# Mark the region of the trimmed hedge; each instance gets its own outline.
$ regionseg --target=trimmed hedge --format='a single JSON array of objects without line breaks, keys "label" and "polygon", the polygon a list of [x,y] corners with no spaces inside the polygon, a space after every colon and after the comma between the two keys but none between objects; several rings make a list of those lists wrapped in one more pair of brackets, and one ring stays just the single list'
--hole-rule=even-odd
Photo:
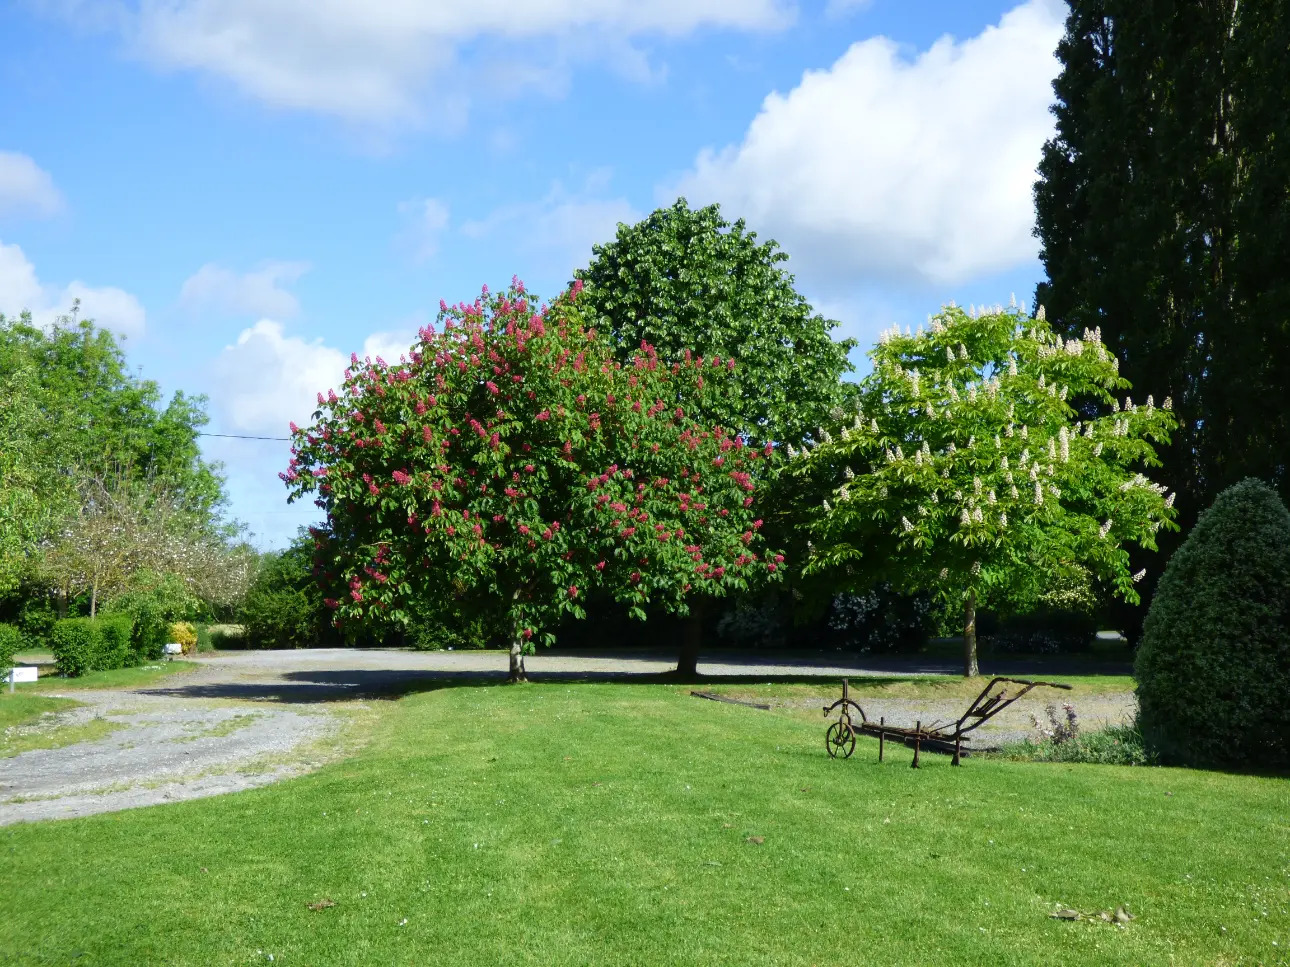
[{"label": "trimmed hedge", "polygon": [[1273,489],[1258,480],[1248,479],[1225,490],[1200,517],[1188,537],[1168,562],[1147,617],[1135,664],[1140,709],[1139,724],[1148,750],[1157,753],[1163,763],[1281,769],[1290,765],[1290,557],[1290,514]]},{"label": "trimmed hedge", "polygon": [[142,602],[136,607],[133,617],[133,629],[131,641],[134,664],[159,660],[163,657],[164,646],[169,640],[170,623],[163,608],[152,602]]},{"label": "trimmed hedge", "polygon": [[13,658],[16,652],[22,649],[23,641],[23,636],[17,627],[7,624],[0,624],[0,676],[13,666]]},{"label": "trimmed hedge", "polygon": [[51,644],[59,674],[69,677],[77,677],[91,671],[110,670],[141,664],[146,658],[141,656],[138,646],[139,630],[128,615],[120,614],[95,619],[85,618],[73,618],[56,621],[51,634]]},{"label": "trimmed hedge", "polygon": [[50,639],[59,674],[69,677],[77,677],[97,668],[101,650],[102,636],[98,622],[88,618],[70,618],[56,622]]},{"label": "trimmed hedge", "polygon": [[96,669],[115,669],[125,667],[135,663],[131,640],[133,627],[130,618],[126,615],[117,615],[100,619],[96,621],[100,636],[98,658]]}]

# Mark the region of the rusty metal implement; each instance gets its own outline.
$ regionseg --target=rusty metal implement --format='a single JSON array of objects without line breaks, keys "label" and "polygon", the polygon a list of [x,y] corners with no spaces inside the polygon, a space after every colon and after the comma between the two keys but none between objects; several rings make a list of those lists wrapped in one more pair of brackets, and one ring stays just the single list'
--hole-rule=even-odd
[{"label": "rusty metal implement", "polygon": [[[879,762],[883,761],[886,739],[894,739],[914,748],[912,767],[918,768],[920,751],[924,749],[953,755],[952,765],[960,765],[962,757],[970,754],[964,744],[971,741],[970,733],[1033,689],[1039,686],[1070,690],[1072,686],[1062,683],[995,677],[988,683],[958,720],[948,723],[933,723],[925,728],[919,720],[912,728],[886,724],[882,717],[875,723],[868,720],[861,706],[848,696],[848,679],[842,679],[842,698],[823,709],[825,718],[838,709],[838,719],[829,725],[826,734],[826,749],[831,757],[848,758],[854,750],[857,732],[879,738]],[[852,710],[859,714],[859,725],[852,718]],[[1021,686],[1009,695],[1009,686]]]}]

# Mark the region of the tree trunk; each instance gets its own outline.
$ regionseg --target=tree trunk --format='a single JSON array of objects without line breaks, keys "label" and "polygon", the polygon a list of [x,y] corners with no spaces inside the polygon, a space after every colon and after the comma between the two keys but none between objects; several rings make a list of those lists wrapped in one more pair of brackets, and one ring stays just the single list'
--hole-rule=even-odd
[{"label": "tree trunk", "polygon": [[98,578],[96,574],[92,588],[90,618],[94,619],[96,616],[97,599],[98,587]]},{"label": "tree trunk", "polygon": [[977,653],[976,618],[976,599],[975,588],[968,592],[965,604],[964,627],[964,677],[976,677],[979,673]]},{"label": "tree trunk", "polygon": [[687,678],[694,678],[698,677],[697,666],[700,648],[702,643],[705,608],[705,599],[698,596],[690,606],[690,614],[686,622],[682,637],[681,648],[676,671],[678,675]]},{"label": "tree trunk", "polygon": [[523,647],[523,639],[518,632],[513,635],[509,656],[510,661],[508,681],[512,683],[527,682],[525,670]]},{"label": "tree trunk", "polygon": [[57,601],[57,612],[59,619],[65,619],[68,615],[68,592],[66,587],[61,587],[58,592],[56,597]]}]

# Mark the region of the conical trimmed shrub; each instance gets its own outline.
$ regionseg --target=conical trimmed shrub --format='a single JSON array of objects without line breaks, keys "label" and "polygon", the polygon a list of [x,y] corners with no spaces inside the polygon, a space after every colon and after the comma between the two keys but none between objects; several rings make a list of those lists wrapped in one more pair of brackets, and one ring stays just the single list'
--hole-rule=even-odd
[{"label": "conical trimmed shrub", "polygon": [[1225,490],[1200,517],[1190,534],[1168,562],[1147,617],[1135,664],[1140,709],[1139,722],[1145,743],[1164,763],[1255,768],[1290,766],[1290,514],[1274,490],[1260,481],[1249,478]]}]

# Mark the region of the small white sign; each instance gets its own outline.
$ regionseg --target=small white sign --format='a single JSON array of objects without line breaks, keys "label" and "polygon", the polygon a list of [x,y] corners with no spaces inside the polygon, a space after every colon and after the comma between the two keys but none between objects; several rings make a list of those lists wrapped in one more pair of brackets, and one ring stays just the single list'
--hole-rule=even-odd
[{"label": "small white sign", "polygon": [[164,645],[163,653],[167,655],[181,655],[183,650],[181,643],[168,643]]},{"label": "small white sign", "polygon": [[37,682],[38,670],[35,666],[27,666],[25,667],[16,667],[10,670],[5,676],[4,681],[12,683],[15,682]]}]

